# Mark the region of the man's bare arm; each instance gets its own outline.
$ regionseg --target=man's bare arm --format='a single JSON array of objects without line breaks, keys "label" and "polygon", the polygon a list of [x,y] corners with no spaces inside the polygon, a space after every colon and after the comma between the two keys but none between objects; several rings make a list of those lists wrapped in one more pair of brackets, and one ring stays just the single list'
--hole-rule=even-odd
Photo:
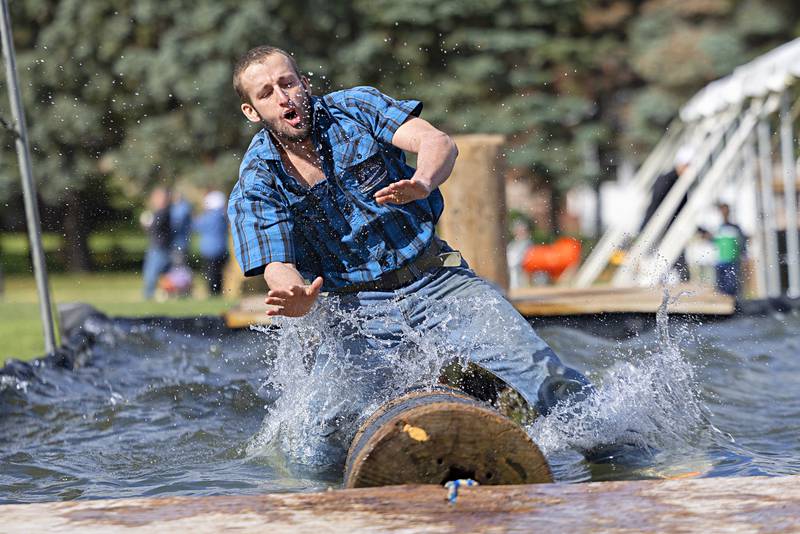
[{"label": "man's bare arm", "polygon": [[417,169],[412,179],[398,181],[376,192],[375,199],[380,205],[388,202],[402,204],[427,197],[431,192],[445,182],[452,171],[458,152],[456,145],[450,136],[439,130],[423,119],[413,117],[400,126],[393,135],[392,144],[404,150],[417,154]]},{"label": "man's bare arm", "polygon": [[306,314],[317,299],[323,282],[322,277],[317,277],[310,285],[306,285],[304,280],[293,263],[271,262],[266,267],[264,271],[264,278],[270,289],[264,302],[269,306],[266,313],[268,316],[283,315],[293,317],[298,317]]}]

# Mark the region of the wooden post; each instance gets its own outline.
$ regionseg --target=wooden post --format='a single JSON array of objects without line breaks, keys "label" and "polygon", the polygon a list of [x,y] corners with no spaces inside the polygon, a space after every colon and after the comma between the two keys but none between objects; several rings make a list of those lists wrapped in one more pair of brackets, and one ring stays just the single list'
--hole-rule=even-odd
[{"label": "wooden post", "polygon": [[505,139],[502,135],[464,135],[454,137],[460,153],[451,176],[441,189],[445,199],[445,210],[439,222],[438,234],[452,246],[460,251],[478,275],[498,285],[504,290],[508,290],[508,270],[506,256],[506,220],[505,187],[500,151]]}]

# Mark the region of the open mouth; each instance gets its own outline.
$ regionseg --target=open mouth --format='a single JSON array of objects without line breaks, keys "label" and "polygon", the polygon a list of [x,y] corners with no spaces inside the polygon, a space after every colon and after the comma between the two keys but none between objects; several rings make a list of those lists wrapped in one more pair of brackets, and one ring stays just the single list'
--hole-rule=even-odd
[{"label": "open mouth", "polygon": [[283,117],[291,126],[296,127],[300,125],[301,119],[296,109],[290,109],[283,114]]}]

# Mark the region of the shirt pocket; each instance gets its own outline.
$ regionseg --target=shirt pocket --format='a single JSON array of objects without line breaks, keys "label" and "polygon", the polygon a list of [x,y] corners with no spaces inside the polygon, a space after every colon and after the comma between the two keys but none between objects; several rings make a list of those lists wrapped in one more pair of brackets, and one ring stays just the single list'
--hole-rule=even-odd
[{"label": "shirt pocket", "polygon": [[384,162],[380,155],[376,154],[364,162],[354,166],[350,169],[350,173],[359,192],[365,195],[371,195],[379,189],[386,186],[390,182],[388,171]]}]

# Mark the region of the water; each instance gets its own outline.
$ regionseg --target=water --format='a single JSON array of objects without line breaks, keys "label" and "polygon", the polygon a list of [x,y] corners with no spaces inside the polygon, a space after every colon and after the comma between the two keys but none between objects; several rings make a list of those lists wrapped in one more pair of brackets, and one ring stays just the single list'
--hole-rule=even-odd
[{"label": "water", "polygon": [[[317,490],[341,484],[341,472],[308,462],[303,466],[290,462],[285,453],[290,448],[294,457],[311,459],[313,447],[303,429],[317,407],[312,398],[345,403],[356,387],[337,359],[342,331],[319,332],[312,317],[279,330],[230,332],[214,321],[142,321],[90,319],[84,328],[90,334],[74,359],[6,370],[0,377],[0,503],[136,496],[234,494]],[[538,330],[566,363],[586,372],[597,386],[597,395],[569,412],[561,409],[527,429],[548,455],[558,479],[564,482],[662,477],[800,474],[800,396],[796,394],[800,370],[800,316],[793,314],[761,317],[742,317],[701,325],[662,322],[659,328],[622,341],[596,336],[583,329],[548,326]],[[427,356],[400,373],[407,381],[431,380],[441,357],[434,338],[418,338],[413,347]],[[324,379],[310,379],[308,356],[313,346],[326,345],[333,357]],[[574,449],[593,449],[594,462],[586,462]],[[402,380],[393,382],[384,395],[404,386]]]}]

